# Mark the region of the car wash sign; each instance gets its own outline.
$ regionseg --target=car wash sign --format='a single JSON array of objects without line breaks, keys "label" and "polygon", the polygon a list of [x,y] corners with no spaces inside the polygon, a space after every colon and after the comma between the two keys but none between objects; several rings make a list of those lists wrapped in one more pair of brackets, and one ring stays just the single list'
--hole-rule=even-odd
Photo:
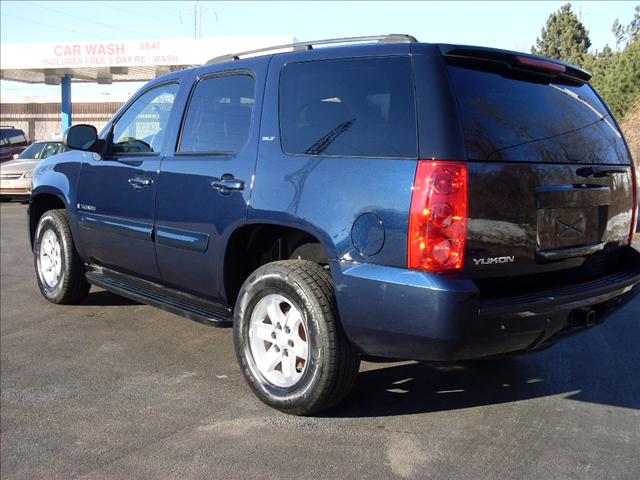
[{"label": "car wash sign", "polygon": [[44,69],[122,66],[187,65],[196,65],[204,63],[209,59],[216,56],[239,51],[248,50],[274,45],[292,43],[293,37],[212,37],[214,38],[139,40],[103,42],[65,42],[41,44],[2,44],[0,59],[2,69]]},{"label": "car wash sign", "polygon": [[159,64],[166,65],[178,65],[188,63],[185,59],[181,59],[178,51],[166,45],[161,41],[123,42],[89,43],[58,44],[54,45],[50,55],[42,58],[43,66],[54,68],[71,66],[75,67],[90,66],[138,66]]}]

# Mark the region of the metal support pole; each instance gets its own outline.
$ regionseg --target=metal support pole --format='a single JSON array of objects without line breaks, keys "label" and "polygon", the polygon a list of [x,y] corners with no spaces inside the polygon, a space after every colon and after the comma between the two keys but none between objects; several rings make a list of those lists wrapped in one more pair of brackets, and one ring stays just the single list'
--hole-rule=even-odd
[{"label": "metal support pole", "polygon": [[71,74],[66,74],[61,79],[61,134],[63,135],[72,123],[72,113],[71,90]]}]

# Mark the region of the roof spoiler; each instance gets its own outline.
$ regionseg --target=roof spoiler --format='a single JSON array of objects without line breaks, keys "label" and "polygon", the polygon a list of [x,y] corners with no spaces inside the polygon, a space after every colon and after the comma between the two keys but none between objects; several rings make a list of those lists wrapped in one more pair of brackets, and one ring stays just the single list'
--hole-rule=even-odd
[{"label": "roof spoiler", "polygon": [[533,74],[551,79],[556,79],[574,82],[587,83],[591,78],[591,73],[577,66],[540,56],[502,50],[474,47],[465,47],[446,45],[440,45],[441,52],[448,59],[478,63],[490,64],[497,68],[505,68],[515,72]]}]

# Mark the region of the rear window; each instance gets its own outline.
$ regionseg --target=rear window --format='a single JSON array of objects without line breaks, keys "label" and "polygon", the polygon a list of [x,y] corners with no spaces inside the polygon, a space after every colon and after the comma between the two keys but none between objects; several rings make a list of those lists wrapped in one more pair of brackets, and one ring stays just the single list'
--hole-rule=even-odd
[{"label": "rear window", "polygon": [[238,75],[227,75],[203,79],[197,84],[188,108],[184,125],[179,152],[184,153],[226,153],[231,154],[239,152],[244,146],[249,136],[254,102],[255,81],[252,76],[242,74]]},{"label": "rear window", "polygon": [[462,119],[467,152],[469,160],[546,162],[585,163],[630,163],[624,142],[612,119],[601,102],[588,84],[578,86],[574,85],[539,83],[522,79],[508,78],[497,73],[450,65],[449,71]]},{"label": "rear window", "polygon": [[1,133],[0,145],[5,146],[25,146],[29,143],[23,131],[18,129],[4,129]]},{"label": "rear window", "polygon": [[411,64],[408,56],[379,58],[342,59],[293,63],[284,67],[281,73],[279,98],[280,102],[280,127],[283,150],[289,154],[340,156],[417,158],[416,116]]}]

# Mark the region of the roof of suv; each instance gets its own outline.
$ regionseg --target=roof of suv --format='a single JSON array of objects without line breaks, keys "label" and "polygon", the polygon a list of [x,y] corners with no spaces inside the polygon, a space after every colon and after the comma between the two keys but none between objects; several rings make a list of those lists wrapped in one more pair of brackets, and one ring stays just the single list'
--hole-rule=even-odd
[{"label": "roof of suv", "polygon": [[563,67],[561,75],[570,76],[583,82],[588,82],[591,77],[590,73],[580,67],[558,60],[527,53],[477,46],[421,43],[413,36],[406,34],[389,34],[389,35],[354,37],[322,40],[267,47],[254,50],[224,55],[210,59],[206,65],[227,63],[259,56],[288,55],[299,57],[303,54],[312,57],[325,57],[340,53],[341,57],[347,50],[351,55],[394,54],[403,54],[416,52],[425,47],[437,48],[445,56],[463,57],[469,59],[494,62],[506,62],[513,63],[513,59],[531,59],[535,62]]},{"label": "roof of suv", "polygon": [[305,42],[267,47],[254,50],[229,54],[210,59],[207,64],[184,70],[169,73],[158,78],[154,83],[182,76],[188,71],[193,71],[205,73],[232,65],[236,68],[242,68],[245,63],[260,58],[264,59],[275,56],[288,56],[292,61],[315,60],[346,57],[389,55],[405,55],[413,53],[439,53],[446,57],[475,61],[501,63],[511,68],[534,70],[538,68],[519,64],[518,59],[531,59],[535,62],[563,67],[563,73],[557,73],[558,77],[570,78],[583,84],[590,80],[591,74],[582,68],[559,60],[526,53],[479,46],[419,42],[415,37],[405,34],[391,34],[378,36],[355,37]]}]

